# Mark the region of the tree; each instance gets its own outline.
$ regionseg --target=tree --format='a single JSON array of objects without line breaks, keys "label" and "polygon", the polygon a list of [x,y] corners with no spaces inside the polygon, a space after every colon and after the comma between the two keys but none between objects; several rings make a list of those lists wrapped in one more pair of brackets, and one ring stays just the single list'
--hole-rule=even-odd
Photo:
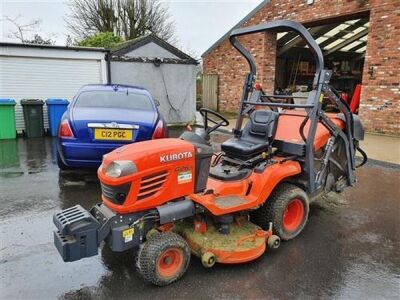
[{"label": "tree", "polygon": [[160,37],[170,42],[175,42],[175,29],[173,21],[171,21],[167,5],[160,0],[94,0],[90,1],[84,0],[69,0],[69,5],[72,13],[67,17],[66,21],[70,31],[80,39],[86,38],[100,32],[111,32],[127,40],[139,37],[149,33],[153,33]]},{"label": "tree", "polygon": [[26,39],[22,42],[24,43],[27,44],[31,44],[48,45],[54,45],[55,43],[54,41],[49,38],[46,39],[42,37],[38,34],[35,34],[33,38],[34,39],[28,40],[30,39]]},{"label": "tree", "polygon": [[65,46],[69,47],[73,45],[73,43],[72,39],[70,35],[67,35],[65,43]]},{"label": "tree", "polygon": [[123,41],[122,37],[114,35],[112,32],[100,32],[102,33],[97,33],[92,36],[89,37],[82,40],[77,43],[77,46],[95,47],[99,47],[110,48],[117,43],[123,42]]},{"label": "tree", "polygon": [[8,16],[5,16],[4,19],[12,24],[16,29],[10,33],[9,37],[18,39],[21,43],[25,43],[26,34],[33,31],[37,30],[38,26],[40,25],[41,21],[40,19],[34,19],[27,23],[21,24],[18,20],[21,16],[22,15],[18,15],[17,17],[12,18]]},{"label": "tree", "polygon": [[39,33],[35,33],[33,36],[30,34],[31,38],[27,37],[28,33],[35,32],[39,31],[39,26],[41,23],[41,19],[33,19],[26,23],[22,23],[17,20],[22,16],[18,15],[19,16],[12,18],[5,15],[4,19],[14,25],[15,29],[14,31],[10,31],[9,37],[12,38],[18,39],[21,43],[30,44],[52,45],[56,43],[50,38],[43,38]]}]

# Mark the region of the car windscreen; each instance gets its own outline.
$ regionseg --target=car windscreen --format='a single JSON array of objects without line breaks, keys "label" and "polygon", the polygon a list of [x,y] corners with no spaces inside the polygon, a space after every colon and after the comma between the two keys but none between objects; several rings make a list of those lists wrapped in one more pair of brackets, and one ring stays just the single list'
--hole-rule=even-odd
[{"label": "car windscreen", "polygon": [[76,100],[75,107],[93,107],[112,108],[133,109],[151,111],[154,109],[150,99],[148,96],[142,94],[138,94],[130,92],[108,91],[88,91],[80,94]]}]

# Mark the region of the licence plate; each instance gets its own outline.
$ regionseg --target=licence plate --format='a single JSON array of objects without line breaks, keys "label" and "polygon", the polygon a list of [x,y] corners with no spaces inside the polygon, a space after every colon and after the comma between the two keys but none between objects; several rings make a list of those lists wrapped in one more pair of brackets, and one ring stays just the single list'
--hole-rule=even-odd
[{"label": "licence plate", "polygon": [[128,141],[132,140],[132,130],[112,129],[100,129],[96,128],[94,136],[95,140],[117,140]]}]

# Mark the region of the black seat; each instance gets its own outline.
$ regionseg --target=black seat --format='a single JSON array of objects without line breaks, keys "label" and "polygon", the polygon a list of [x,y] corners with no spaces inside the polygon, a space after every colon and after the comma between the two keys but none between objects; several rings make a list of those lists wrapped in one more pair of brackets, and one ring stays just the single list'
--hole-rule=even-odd
[{"label": "black seat", "polygon": [[241,136],[238,138],[233,138],[226,141],[221,145],[221,149],[228,157],[237,158],[243,160],[247,160],[263,152],[267,151],[275,136],[277,125],[277,121],[279,114],[278,112],[263,110],[253,112],[250,116],[250,119],[243,129]]}]

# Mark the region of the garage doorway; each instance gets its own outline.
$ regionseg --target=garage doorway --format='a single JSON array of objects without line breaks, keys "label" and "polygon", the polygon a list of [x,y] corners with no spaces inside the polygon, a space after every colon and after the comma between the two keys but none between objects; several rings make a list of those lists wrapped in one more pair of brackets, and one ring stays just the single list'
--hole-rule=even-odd
[{"label": "garage doorway", "polygon": [[[325,68],[334,71],[330,83],[342,96],[350,105],[351,100],[359,101],[360,90],[362,86],[362,79],[368,35],[369,23],[369,16],[348,19],[334,22],[328,20],[320,22],[318,26],[306,27],[319,45],[324,54]],[[275,81],[275,93],[296,96],[307,96],[310,91],[315,71],[315,61],[313,55],[304,42],[297,34],[290,32],[282,32],[277,34],[277,53]],[[299,102],[304,101],[304,99],[294,97],[294,102]]]}]

